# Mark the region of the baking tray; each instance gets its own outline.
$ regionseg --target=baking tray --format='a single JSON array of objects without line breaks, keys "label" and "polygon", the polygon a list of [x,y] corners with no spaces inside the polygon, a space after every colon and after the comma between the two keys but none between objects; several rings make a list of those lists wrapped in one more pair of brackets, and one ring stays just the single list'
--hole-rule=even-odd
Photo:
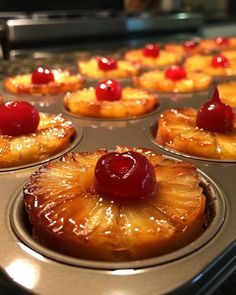
[{"label": "baking tray", "polygon": [[[0,222],[1,226],[0,255],[0,268],[5,286],[0,292],[2,294],[23,294],[27,292],[35,294],[78,294],[89,295],[93,294],[126,295],[175,294],[211,294],[236,268],[236,184],[235,179],[236,161],[222,161],[204,160],[170,152],[155,143],[152,132],[161,111],[167,108],[188,106],[197,107],[207,100],[213,89],[207,91],[191,94],[158,94],[160,99],[160,106],[154,111],[137,119],[106,119],[84,118],[71,115],[63,108],[63,95],[45,96],[37,96],[21,95],[21,99],[31,101],[37,106],[40,111],[56,113],[62,113],[74,122],[77,128],[77,141],[70,147],[70,151],[79,151],[96,150],[100,148],[114,149],[115,145],[121,145],[148,148],[177,160],[188,160],[198,167],[205,192],[213,203],[211,221],[207,229],[198,239],[187,246],[170,254],[159,257],[137,261],[118,263],[97,262],[68,257],[54,252],[38,244],[31,238],[30,229],[22,203],[22,187],[32,173],[40,167],[41,163],[33,164],[22,168],[0,169]],[[5,100],[12,100],[19,97],[6,93],[1,84],[1,93]],[[22,61],[18,61],[12,64],[8,63],[9,67],[5,65],[6,71],[22,66]],[[75,67],[71,55],[67,64],[65,56],[64,64],[69,68]],[[45,59],[43,63],[51,65],[55,63],[56,57],[52,59]],[[131,80],[127,80],[125,84],[130,84]],[[32,66],[32,60],[28,65]]]}]

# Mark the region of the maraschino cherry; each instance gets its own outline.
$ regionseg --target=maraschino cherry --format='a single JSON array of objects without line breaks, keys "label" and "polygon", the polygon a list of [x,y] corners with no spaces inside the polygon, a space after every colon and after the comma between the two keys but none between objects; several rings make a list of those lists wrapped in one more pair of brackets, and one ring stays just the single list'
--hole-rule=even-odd
[{"label": "maraschino cherry", "polygon": [[183,79],[185,79],[187,76],[187,74],[184,68],[180,66],[176,65],[172,65],[170,68],[165,71],[165,76],[166,78],[171,80],[176,81]]},{"label": "maraschino cherry", "polygon": [[146,57],[150,57],[154,58],[158,57],[160,53],[160,49],[159,46],[158,46],[154,44],[149,44],[145,45],[145,46],[143,50],[143,55]]},{"label": "maraschino cherry", "polygon": [[221,46],[225,46],[229,45],[229,39],[225,37],[217,37],[215,40],[216,44]]},{"label": "maraschino cherry", "polygon": [[219,67],[225,68],[229,66],[229,61],[225,56],[221,54],[219,54],[215,55],[212,59],[212,62],[211,63],[212,67],[218,68]]},{"label": "maraschino cherry", "polygon": [[155,192],[156,186],[156,179],[154,169],[146,157],[139,153],[132,151],[121,153],[112,152],[102,156],[98,161],[95,168],[95,187],[98,194],[105,197],[122,201],[130,201],[149,197]]},{"label": "maraschino cherry", "polygon": [[229,106],[221,102],[217,88],[216,88],[213,95],[212,100],[202,105],[199,110],[197,114],[196,121],[196,126],[205,130],[215,132],[226,133],[232,131],[234,125],[235,115],[233,109]]},{"label": "maraschino cherry", "polygon": [[184,49],[188,51],[189,50],[195,49],[195,48],[199,47],[199,42],[195,40],[188,40],[184,42],[183,45]]},{"label": "maraschino cherry", "polygon": [[36,108],[27,102],[23,101],[10,101],[12,102],[7,102],[0,106],[0,134],[4,135],[15,136],[24,135],[32,133],[36,131],[39,124],[40,116],[39,118],[39,113]]},{"label": "maraschino cherry", "polygon": [[107,71],[114,70],[118,68],[117,62],[115,58],[105,57],[98,57],[97,60],[98,64],[98,68],[103,71]]},{"label": "maraschino cherry", "polygon": [[54,76],[52,72],[49,69],[41,67],[39,67],[32,72],[31,80],[33,84],[48,84],[50,82],[54,81]]},{"label": "maraschino cherry", "polygon": [[111,79],[108,79],[98,84],[98,85],[95,90],[97,100],[104,101],[102,100],[113,101],[119,100],[121,99],[122,89],[121,85],[116,81]]}]

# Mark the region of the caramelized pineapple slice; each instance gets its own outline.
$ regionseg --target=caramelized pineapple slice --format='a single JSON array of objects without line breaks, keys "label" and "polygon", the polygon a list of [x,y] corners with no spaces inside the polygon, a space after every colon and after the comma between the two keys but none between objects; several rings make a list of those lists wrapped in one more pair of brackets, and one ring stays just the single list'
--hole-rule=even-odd
[{"label": "caramelized pineapple slice", "polygon": [[49,163],[33,174],[24,189],[24,202],[32,224],[35,237],[48,247],[65,254],[81,258],[110,261],[124,261],[147,258],[164,254],[176,250],[192,241],[202,233],[205,220],[205,197],[202,193],[196,168],[191,164],[183,162],[179,163],[165,159],[160,155],[148,150],[121,147],[117,147],[117,152],[123,152],[130,150],[139,152],[146,156],[153,165],[155,170],[158,190],[154,196],[148,198],[125,203],[99,196],[96,192],[94,186],[94,171],[97,160],[107,152],[103,149],[93,153],[76,153],[65,156],[62,160]]},{"label": "caramelized pineapple slice", "polygon": [[[214,67],[211,65],[212,61],[213,55],[205,55],[207,56],[201,55],[195,55],[187,58],[184,64],[184,68],[185,67],[187,71],[197,71],[205,73],[214,77],[219,76],[232,76],[236,75],[236,59],[230,59],[229,57],[229,66],[227,67]],[[228,58],[226,53],[225,56]]]},{"label": "caramelized pineapple slice", "polygon": [[149,67],[166,66],[177,63],[181,60],[182,56],[174,52],[170,52],[165,50],[160,50],[160,52],[158,56],[154,58],[152,57],[147,57],[143,55],[143,50],[141,49],[134,49],[127,51],[125,55],[125,59],[131,62],[134,62],[146,67]]},{"label": "caramelized pineapple slice", "polygon": [[124,60],[117,60],[117,69],[115,69],[107,71],[100,70],[98,66],[97,58],[91,58],[90,60],[84,61],[79,61],[78,64],[78,68],[81,74],[86,77],[93,78],[99,78],[103,79],[107,78],[112,79],[126,78],[131,77],[137,74],[138,74],[140,67],[136,64],[134,64]]},{"label": "caramelized pineapple slice", "polygon": [[0,135],[0,168],[12,167],[31,163],[43,160],[61,151],[69,146],[71,142],[72,138],[75,133],[75,129],[71,122],[67,120],[61,115],[57,115],[40,113],[40,122],[38,128],[34,133],[26,135],[16,136]]},{"label": "caramelized pineapple slice", "polygon": [[236,123],[234,124],[234,128],[232,132],[225,134],[214,132],[205,131],[197,128],[195,123],[196,119],[197,111],[191,108],[187,108],[185,109],[177,109],[167,110],[162,113],[158,121],[158,128],[156,138],[157,142],[162,145],[183,153],[203,157],[217,159],[236,159]]},{"label": "caramelized pineapple slice", "polygon": [[147,72],[138,77],[135,78],[135,81],[138,86],[144,89],[156,91],[167,92],[189,92],[205,90],[210,86],[212,82],[212,77],[204,73],[192,72],[187,72],[187,78],[174,81],[170,79],[165,79],[165,72],[160,70],[152,70],[154,71]]},{"label": "caramelized pineapple slice", "polygon": [[51,70],[54,76],[54,80],[46,84],[32,84],[31,79],[31,74],[25,74],[8,77],[4,80],[4,87],[10,92],[16,94],[24,94],[22,93],[28,94],[32,93],[45,94],[53,94],[64,93],[68,91],[74,91],[79,89],[82,87],[83,81],[82,77],[78,74],[74,75],[70,74],[68,71],[56,70]]},{"label": "caramelized pineapple slice", "polygon": [[110,101],[106,100],[100,101],[96,99],[95,90],[92,86],[91,88],[80,90],[76,92],[66,94],[64,99],[65,107],[72,113],[77,115],[94,117],[109,118],[121,118],[137,116],[147,113],[151,111],[157,106],[158,102],[157,97],[151,94],[141,90],[129,87],[123,88],[122,92],[122,96],[120,100],[114,101]]}]

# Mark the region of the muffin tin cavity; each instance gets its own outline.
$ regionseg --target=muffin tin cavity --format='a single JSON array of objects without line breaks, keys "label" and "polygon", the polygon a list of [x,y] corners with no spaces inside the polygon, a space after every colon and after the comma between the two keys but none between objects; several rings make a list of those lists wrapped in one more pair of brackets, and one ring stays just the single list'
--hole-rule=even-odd
[{"label": "muffin tin cavity", "polygon": [[214,182],[210,179],[202,172],[198,170],[200,178],[200,184],[202,187],[207,200],[206,211],[207,221],[200,236],[195,240],[186,246],[178,250],[165,255],[137,261],[117,262],[111,262],[95,261],[71,257],[54,251],[46,247],[33,238],[32,232],[32,228],[30,223],[24,206],[22,188],[18,192],[15,196],[12,197],[8,212],[12,229],[15,234],[20,241],[38,253],[51,260],[60,262],[64,264],[101,270],[108,269],[120,269],[135,268],[135,269],[160,265],[165,264],[171,261],[180,259],[198,250],[206,245],[217,233],[220,229],[224,221],[226,213],[226,205],[223,193],[221,191]]}]

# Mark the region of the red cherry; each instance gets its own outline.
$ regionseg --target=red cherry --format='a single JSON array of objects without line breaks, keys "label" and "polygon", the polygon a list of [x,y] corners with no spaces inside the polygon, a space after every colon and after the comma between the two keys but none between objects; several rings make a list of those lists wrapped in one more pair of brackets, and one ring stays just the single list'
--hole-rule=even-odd
[{"label": "red cherry", "polygon": [[235,115],[233,109],[229,106],[221,102],[217,88],[216,88],[211,101],[208,102],[202,105],[199,110],[197,114],[196,121],[196,126],[203,129],[208,131],[226,133],[232,131],[234,123],[235,117]]},{"label": "red cherry", "polygon": [[184,68],[180,66],[176,65],[172,65],[170,68],[165,71],[165,77],[168,79],[175,81],[179,80],[184,79],[187,77],[187,74]]},{"label": "red cherry", "polygon": [[118,68],[117,62],[116,59],[107,57],[98,57],[97,60],[99,69],[105,71],[114,70]]},{"label": "red cherry", "polygon": [[98,84],[98,85],[95,90],[96,96],[97,99],[103,101],[103,100],[112,101],[120,100],[121,98],[122,88],[120,84],[117,81],[109,79]]},{"label": "red cherry", "polygon": [[32,133],[36,131],[39,124],[40,117],[39,116],[39,112],[32,105],[27,102],[23,101],[13,101],[11,102],[7,102],[0,106],[0,134],[4,135],[17,136]]},{"label": "red cherry", "polygon": [[144,47],[143,51],[143,55],[146,57],[150,57],[154,58],[158,57],[160,53],[160,49],[159,46],[158,46],[154,44],[148,44]]},{"label": "red cherry", "polygon": [[40,67],[36,69],[35,69],[32,74],[31,79],[32,83],[35,84],[47,84],[52,81],[54,81],[54,76],[52,72],[48,69],[46,68]]},{"label": "red cherry", "polygon": [[199,42],[198,42],[195,40],[188,40],[184,42],[183,45],[184,49],[187,50],[191,50],[196,48],[199,47]]},{"label": "red cherry", "polygon": [[218,68],[216,67],[221,67],[225,68],[229,66],[229,61],[225,56],[221,54],[219,54],[215,55],[212,59],[212,62],[211,63],[212,67]]},{"label": "red cherry", "polygon": [[215,40],[216,44],[221,46],[225,46],[229,45],[229,39],[225,37],[217,37]]},{"label": "red cherry", "polygon": [[151,196],[155,192],[156,184],[156,179],[154,169],[145,156],[139,153],[132,151],[122,153],[118,153],[112,152],[102,156],[98,161],[95,170],[95,187],[98,194],[105,197],[122,201],[129,200],[134,200]]}]

